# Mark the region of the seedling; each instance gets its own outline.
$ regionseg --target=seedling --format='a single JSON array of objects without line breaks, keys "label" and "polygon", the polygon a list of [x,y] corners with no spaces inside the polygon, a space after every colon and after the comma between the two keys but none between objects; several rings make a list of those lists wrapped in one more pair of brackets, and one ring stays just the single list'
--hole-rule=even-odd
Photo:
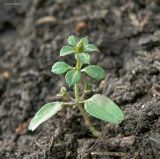
[{"label": "seedling", "polygon": [[[64,62],[56,62],[52,67],[51,72],[57,74],[62,74],[66,73],[65,78],[66,82],[69,87],[74,86],[74,98],[69,96],[65,87],[62,87],[58,96],[62,98],[62,101],[59,101],[48,103],[41,108],[35,115],[31,121],[29,125],[29,130],[33,131],[41,124],[53,116],[59,111],[67,106],[73,108],[77,107],[81,113],[84,118],[86,124],[92,133],[96,137],[100,136],[100,132],[98,132],[90,121],[89,114],[94,117],[110,123],[117,124],[121,123],[124,118],[124,115],[120,108],[110,99],[104,95],[96,94],[87,100],[85,95],[89,92],[93,92],[94,88],[90,82],[84,79],[85,74],[92,79],[101,80],[105,78],[105,73],[104,69],[97,65],[90,65],[90,52],[99,52],[99,50],[94,44],[90,44],[87,37],[81,38],[80,40],[75,36],[73,35],[68,37],[68,45],[63,47],[60,51],[60,56],[73,55],[75,56],[76,63],[75,68]],[[72,101],[65,101],[70,100]]]}]

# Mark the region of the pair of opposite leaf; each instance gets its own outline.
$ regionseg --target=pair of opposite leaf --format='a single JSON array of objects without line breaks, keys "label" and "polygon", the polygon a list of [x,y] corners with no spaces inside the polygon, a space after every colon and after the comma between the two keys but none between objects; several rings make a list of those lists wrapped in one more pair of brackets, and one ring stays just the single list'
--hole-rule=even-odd
[{"label": "pair of opposite leaf", "polygon": [[[91,115],[97,118],[114,124],[118,124],[121,123],[124,118],[124,114],[121,110],[112,100],[107,97],[103,95],[97,94],[95,94],[90,98],[84,101],[84,107],[87,112]],[[105,72],[100,66],[96,65],[90,65],[86,67],[79,70],[77,70],[73,67],[64,62],[57,62],[52,66],[52,70],[51,71],[56,74],[61,74],[66,73],[65,80],[66,78],[66,83],[70,86],[71,86],[77,83],[81,80],[81,73],[85,73],[91,77],[96,79],[99,80],[104,79],[105,75]],[[77,59],[77,53],[79,57],[81,62],[81,66],[82,68],[84,64],[89,64],[90,62],[90,56],[89,52],[95,52],[99,51],[97,47],[93,44],[89,44],[88,39],[87,37],[82,38],[81,37],[80,42],[77,37],[72,35],[73,36],[69,36],[68,41],[68,45],[63,47],[60,51],[60,56],[64,56],[66,55],[73,54],[75,55],[75,59]],[[41,124],[56,114],[57,112],[63,108],[64,104],[65,103],[61,102],[57,101],[58,102],[52,102],[45,105],[39,110],[31,121],[29,125],[29,130],[34,130]]]}]

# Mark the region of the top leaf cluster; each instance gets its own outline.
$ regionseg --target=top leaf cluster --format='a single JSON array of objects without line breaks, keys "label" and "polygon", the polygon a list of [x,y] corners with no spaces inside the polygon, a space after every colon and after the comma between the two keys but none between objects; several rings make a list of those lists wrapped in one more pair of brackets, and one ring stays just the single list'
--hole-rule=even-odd
[{"label": "top leaf cluster", "polygon": [[68,45],[64,46],[60,51],[60,56],[64,56],[72,54],[74,54],[77,61],[79,60],[80,65],[81,65],[79,70],[77,70],[73,67],[64,62],[58,62],[53,65],[52,68],[51,72],[55,73],[56,74],[61,74],[66,73],[65,80],[66,78],[66,82],[69,86],[69,87],[77,83],[81,80],[81,73],[84,72],[89,76],[98,80],[100,80],[104,78],[105,76],[105,71],[100,66],[96,65],[90,65],[84,68],[82,68],[84,64],[90,64],[90,53],[93,52],[99,52],[99,49],[94,45],[89,43],[88,38],[86,37],[84,37],[79,40],[78,39],[76,36],[72,35],[68,37]]},{"label": "top leaf cluster", "polygon": [[[73,35],[69,36],[68,41],[68,43],[70,45],[65,46],[64,45],[60,51],[60,56],[64,56],[70,54],[78,52],[86,54],[89,52],[98,51],[99,53],[99,50],[95,45],[91,44],[90,45],[87,37],[85,37],[80,39],[80,41],[78,41],[78,38],[76,36]],[[80,47],[82,47],[78,49],[80,50],[78,50],[77,46]]]}]

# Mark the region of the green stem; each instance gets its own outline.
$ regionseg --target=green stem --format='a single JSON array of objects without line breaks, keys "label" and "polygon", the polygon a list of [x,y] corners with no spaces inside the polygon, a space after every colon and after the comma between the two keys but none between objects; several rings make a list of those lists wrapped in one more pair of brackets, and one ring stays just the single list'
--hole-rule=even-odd
[{"label": "green stem", "polygon": [[63,102],[63,105],[66,106],[73,106],[78,104],[82,104],[86,101],[84,100],[79,101],[77,104],[77,101],[73,102]]},{"label": "green stem", "polygon": [[[87,125],[94,136],[98,137],[100,136],[100,132],[98,132],[92,124],[90,120],[88,115],[84,109],[82,104],[80,103],[79,103],[81,99],[80,100],[79,89],[79,82],[75,84],[75,98],[77,102],[77,105],[79,110],[83,116],[85,120],[86,125]],[[78,54],[77,53],[77,57],[76,70],[79,71],[80,71],[81,67],[80,59]]]}]

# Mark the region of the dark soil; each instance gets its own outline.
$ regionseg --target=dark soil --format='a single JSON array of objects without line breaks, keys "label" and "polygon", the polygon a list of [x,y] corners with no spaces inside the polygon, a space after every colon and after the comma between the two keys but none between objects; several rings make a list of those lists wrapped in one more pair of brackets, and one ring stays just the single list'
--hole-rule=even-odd
[{"label": "dark soil", "polygon": [[[0,159],[75,159],[88,159],[92,158],[109,159],[160,159],[160,4],[159,0],[82,0],[27,0],[18,5],[5,5],[0,1]],[[66,42],[67,37],[72,34],[82,36],[87,35],[91,41],[95,43],[101,51],[101,54],[93,55],[92,62],[97,63],[104,67],[107,73],[106,79],[99,84],[99,92],[108,96],[121,106],[125,113],[125,119],[120,125],[116,126],[94,119],[92,119],[96,127],[102,131],[102,135],[99,139],[95,139],[91,134],[85,125],[84,121],[78,111],[67,109],[62,111],[57,115],[42,125],[34,132],[29,132],[27,128],[29,122],[39,108],[47,102],[56,100],[55,96],[58,92],[61,86],[65,85],[64,78],[51,74],[50,69],[53,63],[59,59],[59,50]],[[64,59],[73,64],[72,59],[66,58]]]}]

